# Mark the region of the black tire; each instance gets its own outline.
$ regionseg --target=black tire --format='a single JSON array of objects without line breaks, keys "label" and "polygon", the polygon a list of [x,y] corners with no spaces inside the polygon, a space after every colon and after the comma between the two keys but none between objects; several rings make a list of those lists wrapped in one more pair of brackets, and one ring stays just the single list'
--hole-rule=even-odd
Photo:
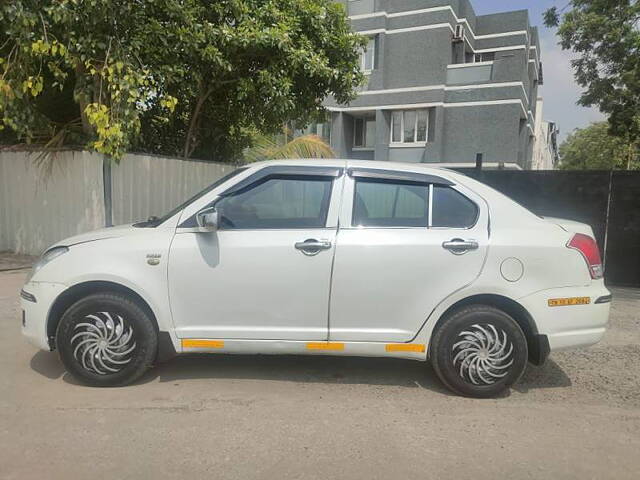
[{"label": "black tire", "polygon": [[441,380],[449,389],[458,394],[469,397],[486,398],[495,397],[508,389],[520,379],[525,370],[528,357],[528,350],[526,338],[522,330],[515,320],[506,313],[494,307],[486,305],[468,305],[454,312],[438,326],[432,337],[430,358],[434,369]]},{"label": "black tire", "polygon": [[102,387],[123,386],[131,383],[138,379],[152,366],[157,354],[158,346],[158,336],[154,324],[145,311],[134,301],[124,294],[113,292],[104,292],[90,295],[78,301],[66,310],[57,327],[56,344],[61,360],[69,373],[84,384]]}]

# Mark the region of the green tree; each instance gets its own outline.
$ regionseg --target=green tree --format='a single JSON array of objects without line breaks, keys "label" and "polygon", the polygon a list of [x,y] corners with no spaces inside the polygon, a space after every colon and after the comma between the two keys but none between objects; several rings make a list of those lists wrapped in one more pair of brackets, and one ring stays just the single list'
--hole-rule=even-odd
[{"label": "green tree", "polygon": [[367,40],[352,33],[342,5],[326,0],[173,0],[14,0],[0,3],[0,128],[3,141],[45,144],[50,147],[79,143],[117,159],[127,150],[223,160],[235,160],[257,135],[277,134],[284,123],[294,120],[303,124],[323,111],[322,100],[332,94],[341,104],[352,99],[363,78],[358,66],[359,52]]},{"label": "green tree", "polygon": [[640,169],[640,162],[638,148],[618,137],[609,134],[607,121],[592,124],[586,128],[574,130],[561,145],[559,150],[560,156],[560,169],[569,170],[582,170],[586,169],[599,170],[622,169]]},{"label": "green tree", "polygon": [[561,48],[577,53],[577,58],[572,61],[576,82],[585,89],[579,101],[582,106],[596,106],[608,116],[610,132],[630,143],[636,143],[640,138],[640,31],[638,27],[640,20],[640,2],[636,0],[570,0],[561,12],[555,6],[544,13],[545,25],[558,28]]}]

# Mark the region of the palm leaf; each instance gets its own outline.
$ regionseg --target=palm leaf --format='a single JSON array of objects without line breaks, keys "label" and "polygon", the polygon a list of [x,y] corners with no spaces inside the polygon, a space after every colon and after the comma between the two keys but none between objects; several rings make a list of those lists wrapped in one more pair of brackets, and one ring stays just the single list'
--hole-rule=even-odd
[{"label": "palm leaf", "polygon": [[254,137],[253,146],[245,150],[244,155],[245,162],[252,162],[276,159],[317,158],[335,158],[335,154],[329,145],[319,136],[310,134],[301,136],[285,143],[278,142],[278,137],[259,134]]}]

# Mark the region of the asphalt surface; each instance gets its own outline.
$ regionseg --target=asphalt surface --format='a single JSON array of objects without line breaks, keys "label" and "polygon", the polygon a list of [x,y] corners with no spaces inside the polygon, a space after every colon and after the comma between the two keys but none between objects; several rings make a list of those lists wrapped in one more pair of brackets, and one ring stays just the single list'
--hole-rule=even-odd
[{"label": "asphalt surface", "polygon": [[25,276],[25,271],[0,272],[0,479],[116,478],[309,479],[471,478],[480,479],[574,478],[579,479],[639,479],[640,471],[640,292],[615,289],[610,330],[601,344],[581,351],[555,353],[543,368],[530,367],[521,382],[509,394],[500,399],[478,400],[455,397],[441,386],[428,364],[390,359],[311,357],[208,356],[182,357],[153,370],[138,384],[120,389],[102,389],[80,386],[64,370],[55,353],[39,352],[24,341],[19,332],[19,291]]}]

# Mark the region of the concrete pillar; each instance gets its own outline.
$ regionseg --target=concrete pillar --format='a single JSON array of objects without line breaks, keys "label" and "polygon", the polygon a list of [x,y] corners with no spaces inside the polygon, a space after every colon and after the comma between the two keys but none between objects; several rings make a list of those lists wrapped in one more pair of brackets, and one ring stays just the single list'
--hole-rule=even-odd
[{"label": "concrete pillar", "polygon": [[376,138],[375,145],[374,160],[383,161],[389,161],[389,155],[390,130],[391,126],[391,111],[378,109],[380,110],[376,110]]},{"label": "concrete pillar", "polygon": [[430,109],[429,118],[428,142],[423,162],[428,163],[439,163],[449,161],[449,162],[458,161],[456,160],[446,159],[445,143],[446,145],[445,132],[445,121],[446,109],[443,107],[440,106]]},{"label": "concrete pillar", "polygon": [[332,126],[331,124],[331,147],[338,158],[348,158],[350,151],[347,135],[349,130],[350,130],[346,124],[346,120],[348,120],[343,112],[333,112],[331,115]]}]

